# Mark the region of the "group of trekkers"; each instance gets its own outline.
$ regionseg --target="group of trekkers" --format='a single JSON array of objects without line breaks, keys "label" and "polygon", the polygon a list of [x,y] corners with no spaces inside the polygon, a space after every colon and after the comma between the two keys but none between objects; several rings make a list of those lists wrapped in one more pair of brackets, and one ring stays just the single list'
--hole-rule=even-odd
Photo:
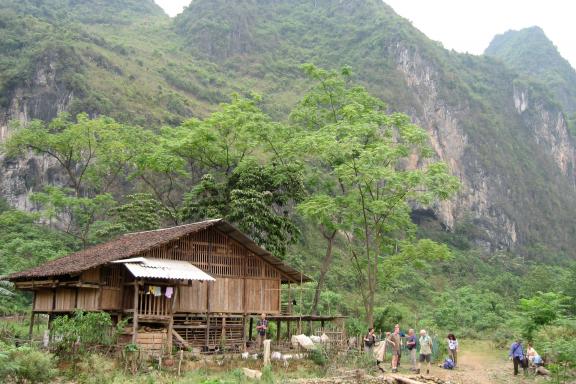
[{"label": "group of trekkers", "polygon": [[528,343],[525,351],[521,339],[517,339],[511,346],[509,352],[509,359],[513,361],[514,376],[518,375],[519,367],[521,367],[525,374],[530,367],[537,369],[543,365],[543,360],[539,354],[535,350],[531,343]]},{"label": "group of trekkers", "polygon": [[[426,330],[422,329],[419,333],[419,338],[417,338],[414,329],[409,329],[407,334],[401,332],[399,324],[395,324],[393,332],[386,332],[385,336],[379,343],[373,328],[369,328],[367,335],[364,338],[364,350],[368,353],[373,353],[376,360],[376,365],[382,372],[386,372],[385,368],[381,365],[385,358],[387,351],[391,350],[392,354],[391,366],[392,372],[397,372],[399,367],[402,354],[402,350],[404,346],[409,352],[411,365],[410,370],[419,374],[423,363],[426,363],[426,373],[430,372],[433,344],[432,338],[428,334]],[[458,350],[458,342],[454,334],[449,334],[447,339],[449,354],[450,367],[444,367],[452,369],[456,367]]]}]

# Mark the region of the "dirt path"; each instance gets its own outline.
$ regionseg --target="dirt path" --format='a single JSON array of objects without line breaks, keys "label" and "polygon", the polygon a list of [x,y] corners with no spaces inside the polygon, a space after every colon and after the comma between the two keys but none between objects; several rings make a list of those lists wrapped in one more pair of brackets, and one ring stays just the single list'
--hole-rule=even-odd
[{"label": "dirt path", "polygon": [[521,372],[518,376],[514,377],[513,372],[513,365],[507,358],[507,351],[495,349],[487,342],[478,341],[470,342],[465,341],[461,344],[458,368],[454,370],[446,370],[436,366],[432,368],[431,375],[435,376],[454,383],[471,384],[528,383],[534,383],[539,381],[532,376],[524,378]]}]

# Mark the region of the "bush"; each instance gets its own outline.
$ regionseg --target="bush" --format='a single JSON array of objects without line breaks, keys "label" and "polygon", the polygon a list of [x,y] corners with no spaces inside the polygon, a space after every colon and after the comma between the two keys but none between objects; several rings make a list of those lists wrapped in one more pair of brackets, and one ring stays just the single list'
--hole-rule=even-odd
[{"label": "bush", "polygon": [[109,314],[102,312],[86,313],[82,311],[76,311],[73,317],[65,316],[56,318],[53,323],[53,334],[60,340],[57,344],[57,351],[58,355],[64,358],[73,359],[88,352],[91,347],[95,347],[101,345],[111,345],[114,341],[114,336],[112,333],[112,322]]},{"label": "bush", "polygon": [[316,364],[320,366],[325,366],[329,360],[325,349],[323,346],[317,345],[316,349],[311,350],[309,356],[312,361]]},{"label": "bush", "polygon": [[18,348],[2,344],[0,347],[0,381],[3,382],[30,383],[30,384],[51,382],[57,373],[53,356],[48,353],[44,353],[28,346],[24,346]]},{"label": "bush", "polygon": [[78,382],[84,384],[107,384],[113,382],[116,375],[114,362],[98,354],[90,354],[79,363],[78,366],[80,372],[77,376]]}]

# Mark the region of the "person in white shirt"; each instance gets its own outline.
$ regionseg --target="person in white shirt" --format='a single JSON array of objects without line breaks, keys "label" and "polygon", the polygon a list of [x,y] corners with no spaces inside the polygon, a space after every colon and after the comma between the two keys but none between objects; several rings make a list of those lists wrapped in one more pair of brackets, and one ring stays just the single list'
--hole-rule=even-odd
[{"label": "person in white shirt", "polygon": [[449,355],[453,362],[455,368],[457,365],[458,343],[458,342],[454,334],[450,333],[447,337],[448,341],[448,345]]}]

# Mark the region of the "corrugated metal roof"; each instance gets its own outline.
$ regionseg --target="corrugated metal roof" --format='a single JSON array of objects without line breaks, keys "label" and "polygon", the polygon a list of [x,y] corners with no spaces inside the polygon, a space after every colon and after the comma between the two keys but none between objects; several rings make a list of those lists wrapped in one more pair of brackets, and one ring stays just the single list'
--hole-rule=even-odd
[{"label": "corrugated metal roof", "polygon": [[134,277],[141,278],[185,280],[216,281],[213,277],[190,263],[186,261],[173,260],[149,258],[138,257],[138,258],[127,259],[114,261],[114,263],[123,263]]}]

